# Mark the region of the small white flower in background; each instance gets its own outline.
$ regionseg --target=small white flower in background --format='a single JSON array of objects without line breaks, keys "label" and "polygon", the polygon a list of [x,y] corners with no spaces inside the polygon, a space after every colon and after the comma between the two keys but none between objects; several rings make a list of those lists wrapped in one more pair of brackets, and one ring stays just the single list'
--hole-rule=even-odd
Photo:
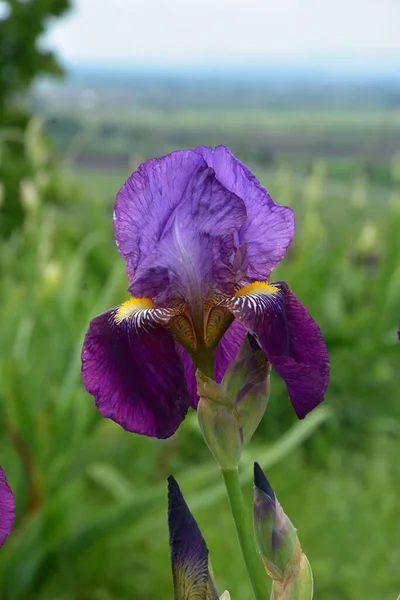
[{"label": "small white flower in background", "polygon": [[37,188],[34,182],[30,180],[22,180],[20,183],[20,196],[22,204],[26,210],[35,210],[39,205],[39,197],[38,193]]},{"label": "small white flower in background", "polygon": [[[228,591],[225,591],[220,598],[220,600],[230,600],[230,595]],[[400,595],[398,599],[398,600],[400,599]]]}]

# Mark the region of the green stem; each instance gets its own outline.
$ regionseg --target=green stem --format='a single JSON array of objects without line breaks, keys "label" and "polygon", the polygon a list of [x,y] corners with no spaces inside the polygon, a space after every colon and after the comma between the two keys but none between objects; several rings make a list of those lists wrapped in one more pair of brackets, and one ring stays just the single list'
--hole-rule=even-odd
[{"label": "green stem", "polygon": [[222,470],[224,480],[236,528],[238,538],[244,560],[253,590],[254,596],[256,600],[266,600],[268,593],[268,581],[260,558],[257,551],[252,533],[253,529],[244,502],[242,491],[239,480],[238,469],[233,470]]}]

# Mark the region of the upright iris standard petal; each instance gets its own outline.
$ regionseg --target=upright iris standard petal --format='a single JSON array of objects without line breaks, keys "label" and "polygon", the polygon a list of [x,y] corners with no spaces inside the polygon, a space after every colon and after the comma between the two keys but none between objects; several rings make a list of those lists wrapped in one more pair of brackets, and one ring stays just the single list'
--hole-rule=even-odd
[{"label": "upright iris standard petal", "polygon": [[304,418],[306,414],[322,401],[329,381],[329,359],[327,349],[320,329],[305,307],[283,281],[272,285],[265,282],[257,282],[244,287],[234,298],[227,301],[226,305],[246,328],[255,335],[256,339],[274,368],[286,383],[291,401],[299,418]]},{"label": "upright iris standard petal", "polygon": [[0,466],[0,547],[2,546],[5,540],[11,532],[15,517],[15,504],[14,497],[6,479],[4,472]]},{"label": "upright iris standard petal", "polygon": [[195,301],[198,296],[203,301],[208,290],[213,288],[214,280],[213,273],[221,271],[226,256],[225,245],[221,246],[221,240],[225,239],[227,246],[231,245],[231,237],[245,223],[246,209],[242,200],[218,181],[213,170],[198,153],[189,150],[172,153],[160,159],[154,159],[146,162],[130,177],[117,196],[115,211],[115,234],[119,251],[126,259],[131,293],[166,300],[173,300],[177,297]]},{"label": "upright iris standard petal", "polygon": [[232,154],[225,146],[221,145],[214,149],[207,147],[200,147],[195,150],[202,155],[209,166],[213,168],[219,181],[227,188],[243,199],[246,206],[247,217],[238,234],[237,245],[246,244],[247,261],[248,265],[247,274],[248,279],[268,279],[272,270],[284,257],[294,235],[295,225],[293,211],[288,207],[282,206],[274,202],[267,191],[260,183],[251,171]]},{"label": "upright iris standard petal", "polygon": [[85,388],[95,397],[96,405],[103,416],[110,418],[120,424],[126,430],[158,438],[166,438],[174,433],[185,416],[190,404],[190,399],[185,380],[182,362],[176,351],[174,338],[160,323],[165,315],[161,309],[139,309],[125,315],[123,305],[98,316],[91,321],[84,343],[82,353],[82,375]]},{"label": "upright iris standard petal", "polygon": [[171,475],[168,480],[168,518],[170,538],[171,559],[174,583],[174,600],[219,600],[209,572],[208,559],[208,550],[197,524],[188,507],[183,497],[177,482]]},{"label": "upright iris standard petal", "polygon": [[176,211],[185,201],[185,191],[195,171],[204,166],[204,161],[192,151],[183,151],[147,161],[139,166],[138,170],[132,174],[117,194],[114,215],[115,238],[120,253],[126,259],[129,279],[133,279],[137,268],[140,264],[157,246],[171,220]]}]

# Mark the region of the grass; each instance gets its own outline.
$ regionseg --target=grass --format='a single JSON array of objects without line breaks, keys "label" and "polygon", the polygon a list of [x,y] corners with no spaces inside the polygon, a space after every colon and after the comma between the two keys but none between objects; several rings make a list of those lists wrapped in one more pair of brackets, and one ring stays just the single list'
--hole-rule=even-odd
[{"label": "grass", "polygon": [[[162,442],[128,434],[111,422],[101,419],[80,381],[80,346],[90,318],[127,297],[124,261],[118,257],[112,235],[112,198],[127,174],[90,173],[73,177],[64,183],[64,203],[29,208],[23,232],[0,244],[0,305],[1,325],[0,358],[0,459],[16,495],[18,520],[14,532],[0,552],[0,595],[3,600],[114,600],[172,598],[166,517],[166,476],[174,472],[208,542],[219,589],[229,589],[233,598],[251,599],[219,475],[199,435],[193,412],[173,439]],[[400,390],[399,349],[396,335],[400,302],[400,191],[397,179],[378,193],[365,181],[355,180],[339,193],[328,183],[320,162],[306,178],[298,179],[284,165],[277,173],[258,173],[278,201],[293,205],[298,222],[295,243],[273,277],[285,279],[319,322],[327,340],[332,362],[332,380],[324,406],[303,422],[296,423],[284,386],[274,373],[270,405],[254,440],[245,452],[242,467],[246,497],[251,506],[251,464],[256,458],[266,469],[281,503],[299,530],[300,539],[313,567],[318,598],[326,600],[395,600],[400,591],[400,525],[399,496]]]}]

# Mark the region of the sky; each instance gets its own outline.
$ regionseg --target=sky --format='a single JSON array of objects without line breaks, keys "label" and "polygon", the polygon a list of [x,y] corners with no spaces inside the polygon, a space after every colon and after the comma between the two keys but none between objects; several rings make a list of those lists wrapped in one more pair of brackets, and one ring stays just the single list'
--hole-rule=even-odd
[{"label": "sky", "polygon": [[341,62],[346,66],[394,68],[400,65],[400,0],[133,0],[75,0],[70,14],[52,26],[46,40],[67,63],[97,65],[144,65],[149,64],[164,65],[268,63],[272,64],[304,62],[320,63]]}]

